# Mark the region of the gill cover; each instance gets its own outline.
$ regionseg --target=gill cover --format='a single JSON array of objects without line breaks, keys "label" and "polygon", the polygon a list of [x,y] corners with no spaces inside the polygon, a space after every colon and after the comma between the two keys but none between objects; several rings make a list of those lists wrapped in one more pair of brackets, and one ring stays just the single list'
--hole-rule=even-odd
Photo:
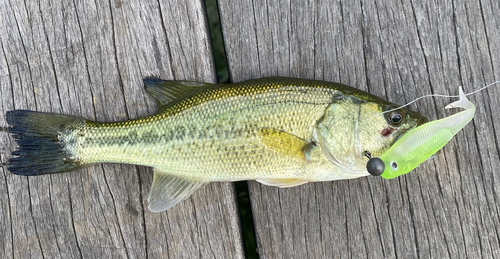
[{"label": "gill cover", "polygon": [[350,96],[342,96],[328,107],[323,118],[319,120],[313,132],[313,139],[315,139],[321,148],[325,157],[329,159],[332,163],[346,173],[362,173],[366,170],[361,166],[365,162],[362,156],[362,149],[358,134],[359,133],[360,105],[363,101],[357,98]]}]

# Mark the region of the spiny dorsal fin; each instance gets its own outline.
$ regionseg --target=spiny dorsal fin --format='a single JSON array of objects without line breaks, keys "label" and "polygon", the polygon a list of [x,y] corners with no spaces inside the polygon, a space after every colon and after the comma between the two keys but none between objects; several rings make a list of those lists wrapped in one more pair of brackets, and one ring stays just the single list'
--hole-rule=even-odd
[{"label": "spiny dorsal fin", "polygon": [[281,188],[298,186],[309,182],[310,181],[299,179],[257,179],[256,181],[269,186],[275,186]]},{"label": "spiny dorsal fin", "polygon": [[160,170],[154,169],[154,176],[152,186],[148,197],[149,209],[153,212],[160,212],[168,209],[172,207],[192,194],[204,184],[203,182],[198,182],[185,179],[180,177],[174,176]]},{"label": "spiny dorsal fin", "polygon": [[199,82],[191,81],[185,81],[165,80],[157,78],[144,78],[143,81],[145,85],[145,90],[153,97],[157,100],[160,108],[161,109],[166,105],[185,98],[199,92],[215,86],[215,84]]},{"label": "spiny dorsal fin", "polygon": [[315,144],[306,141],[302,139],[295,135],[286,132],[268,128],[260,129],[259,135],[262,143],[271,149],[277,152],[293,157],[307,161],[310,161],[310,152],[315,146]]}]

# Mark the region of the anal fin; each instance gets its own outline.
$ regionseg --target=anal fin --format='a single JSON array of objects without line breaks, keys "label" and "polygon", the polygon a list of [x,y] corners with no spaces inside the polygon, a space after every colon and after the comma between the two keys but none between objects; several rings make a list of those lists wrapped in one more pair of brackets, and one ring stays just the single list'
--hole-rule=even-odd
[{"label": "anal fin", "polygon": [[271,186],[275,186],[281,188],[292,187],[304,184],[309,182],[310,181],[299,179],[295,179],[291,178],[293,179],[259,179],[255,180],[263,184]]},{"label": "anal fin", "polygon": [[198,189],[206,183],[193,181],[166,173],[157,169],[153,169],[154,174],[152,186],[148,197],[149,209],[153,212],[160,212],[168,209],[190,196]]}]

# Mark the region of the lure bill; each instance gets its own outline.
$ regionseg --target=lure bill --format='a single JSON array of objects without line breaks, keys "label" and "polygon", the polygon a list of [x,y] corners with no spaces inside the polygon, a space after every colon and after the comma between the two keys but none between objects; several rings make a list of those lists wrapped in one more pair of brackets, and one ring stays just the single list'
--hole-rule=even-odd
[{"label": "lure bill", "polygon": [[309,182],[348,179],[367,176],[365,151],[369,150],[373,156],[381,156],[403,134],[427,121],[425,117],[404,107],[384,114],[396,105],[362,91],[340,84],[322,81],[279,77],[270,77],[223,85],[186,81],[171,81],[154,78],[144,79],[146,91],[158,101],[159,108],[156,114],[143,118],[119,122],[98,122],[72,116],[17,110],[7,112],[6,117],[12,135],[18,145],[7,165],[11,173],[29,176],[72,171],[82,167],[103,163],[123,163],[153,167],[154,177],[148,200],[150,210],[156,212],[166,210],[189,196],[204,184],[215,181],[256,180],[267,185],[282,187],[291,187]]},{"label": "lure bill", "polygon": [[459,88],[459,100],[450,104],[445,107],[446,109],[455,108],[460,108],[464,109],[463,111],[439,120],[432,121],[417,127],[411,130],[404,135],[382,155],[379,157],[385,166],[375,166],[380,164],[380,160],[374,160],[373,165],[367,166],[370,170],[376,171],[384,169],[381,175],[383,178],[390,179],[407,173],[411,171],[438,151],[443,147],[464,127],[474,118],[476,108],[474,104],[468,100],[461,87]]}]

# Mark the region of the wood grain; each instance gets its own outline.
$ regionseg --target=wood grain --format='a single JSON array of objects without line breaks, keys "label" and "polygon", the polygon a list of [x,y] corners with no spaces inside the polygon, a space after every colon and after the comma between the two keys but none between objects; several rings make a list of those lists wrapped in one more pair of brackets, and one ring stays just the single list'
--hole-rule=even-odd
[{"label": "wood grain", "polygon": [[[500,78],[500,2],[492,0],[419,1],[415,0],[321,1],[296,1],[268,0],[240,1],[220,0],[219,5],[230,74],[233,81],[274,75],[312,78],[344,83],[375,94],[393,102],[402,104],[422,95],[431,93],[456,94],[461,84],[468,93]],[[352,180],[308,184],[296,188],[280,189],[250,182],[250,193],[259,254],[263,258],[478,258],[498,258],[500,254],[500,223],[499,219],[500,199],[499,151],[500,127],[500,89],[496,86],[470,97],[477,106],[476,118],[448,144],[437,158],[426,162],[413,172],[393,180],[370,177]],[[427,98],[410,107],[433,119],[442,118],[452,113],[443,109],[451,99]]]},{"label": "wood grain", "polygon": [[[99,121],[116,121],[145,116],[153,113],[156,107],[154,100],[143,92],[142,78],[148,76],[213,82],[216,78],[203,1],[33,1],[11,0],[0,2],[0,97],[1,101],[0,114],[13,109],[25,109],[75,115]],[[205,186],[192,197],[167,212],[153,214],[147,208],[147,198],[152,178],[151,169],[135,166],[106,164],[95,166],[75,172],[34,177],[22,177],[11,174],[2,166],[0,184],[0,258],[242,258],[243,252],[238,214],[233,185],[226,183],[217,183]],[[0,132],[0,163],[7,161],[15,145],[7,133]],[[0,116],[0,127],[6,127],[5,117]]]}]

